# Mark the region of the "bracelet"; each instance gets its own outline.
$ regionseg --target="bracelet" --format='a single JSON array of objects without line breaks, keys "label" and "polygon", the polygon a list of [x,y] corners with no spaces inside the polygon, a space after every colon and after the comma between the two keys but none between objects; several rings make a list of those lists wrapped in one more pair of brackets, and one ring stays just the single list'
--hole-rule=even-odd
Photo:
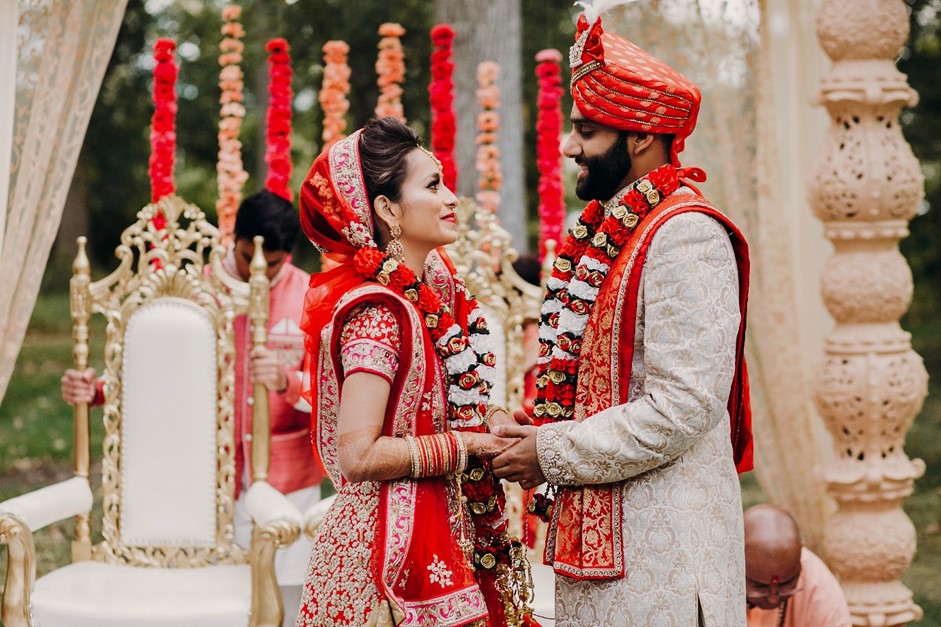
[{"label": "bracelet", "polygon": [[404,438],[408,447],[411,465],[411,472],[410,476],[413,478],[417,478],[420,476],[421,466],[418,449],[415,436],[407,435]]},{"label": "bracelet", "polygon": [[467,462],[466,444],[456,432],[451,431],[437,434],[416,437],[409,435],[404,436],[408,445],[411,461],[411,477],[416,479],[420,478],[447,475],[456,472],[457,467],[466,468]]},{"label": "bracelet", "polygon": [[501,406],[490,404],[483,418],[483,425],[489,429],[489,424],[491,419],[493,415],[499,411],[503,411],[508,414],[509,414],[507,409]]},{"label": "bracelet", "polygon": [[454,471],[456,475],[462,474],[467,468],[468,455],[465,441],[460,431],[452,431],[457,448],[457,465],[455,471]]}]

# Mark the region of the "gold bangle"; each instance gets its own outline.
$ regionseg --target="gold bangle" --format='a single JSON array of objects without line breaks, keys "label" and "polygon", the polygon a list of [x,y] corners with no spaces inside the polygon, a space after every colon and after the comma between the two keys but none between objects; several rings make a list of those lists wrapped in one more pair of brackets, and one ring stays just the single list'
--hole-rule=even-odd
[{"label": "gold bangle", "polygon": [[488,408],[483,418],[483,425],[489,429],[491,419],[493,415],[499,411],[502,411],[509,414],[508,410],[504,407],[491,404]]},{"label": "gold bangle", "polygon": [[467,466],[468,457],[466,445],[462,433],[458,431],[452,431],[457,448],[457,465],[455,471],[455,475],[460,475],[466,470]]},{"label": "gold bangle", "polygon": [[411,465],[411,478],[419,478],[420,474],[420,467],[419,454],[415,437],[410,435],[405,435],[405,441],[408,447]]}]

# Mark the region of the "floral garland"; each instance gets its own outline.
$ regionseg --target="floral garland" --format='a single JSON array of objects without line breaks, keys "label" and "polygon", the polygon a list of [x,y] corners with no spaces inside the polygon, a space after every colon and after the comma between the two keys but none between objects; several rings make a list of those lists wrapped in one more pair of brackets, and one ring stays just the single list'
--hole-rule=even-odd
[{"label": "floral garland", "polygon": [[669,163],[647,174],[625,191],[620,201],[606,217],[605,206],[595,200],[590,203],[577,223],[571,230],[555,261],[552,274],[547,283],[547,295],[541,312],[540,331],[539,373],[536,382],[537,394],[534,406],[535,424],[571,419],[574,412],[578,360],[588,319],[603,282],[634,228],[661,200],[674,192],[679,186],[676,168]]},{"label": "floral garland", "polygon": [[500,104],[500,89],[494,84],[500,73],[500,67],[496,62],[486,61],[479,64],[477,70],[478,89],[476,93],[480,107],[477,119],[478,134],[476,140],[478,145],[476,159],[476,168],[479,175],[478,186],[480,191],[476,194],[476,200],[481,207],[493,214],[497,213],[501,200],[499,192],[503,178],[500,161],[500,153],[497,143],[500,124],[500,116],[497,110]]},{"label": "floral garland", "polygon": [[538,191],[540,201],[538,209],[539,221],[539,259],[544,259],[546,252],[546,241],[553,240],[558,244],[562,239],[565,214],[561,171],[562,167],[562,157],[560,149],[560,138],[562,134],[562,123],[561,98],[563,93],[560,72],[561,53],[554,49],[545,49],[536,54],[537,67],[536,71],[539,85],[537,124],[537,165],[540,175]]},{"label": "floral garland", "polygon": [[[496,381],[495,356],[486,348],[486,338],[489,334],[486,321],[475,299],[464,288],[469,310],[467,331],[461,327],[436,292],[419,279],[412,270],[389,255],[373,247],[364,247],[357,251],[353,260],[355,271],[365,278],[374,280],[406,298],[418,311],[446,368],[449,386],[448,399],[449,425],[454,430],[482,433],[487,431],[484,419],[490,392]],[[521,543],[509,535],[505,495],[501,482],[492,475],[489,463],[472,456],[462,477],[462,493],[473,516],[475,533],[474,550],[474,564],[478,574],[499,592],[509,624],[532,624],[529,610],[525,604],[531,584],[528,579],[524,550]]]},{"label": "floral garland", "polygon": [[347,96],[350,91],[350,80],[351,71],[347,63],[349,48],[347,43],[337,40],[326,41],[323,46],[324,58],[325,62],[322,87],[318,97],[323,113],[322,150],[327,150],[335,143],[345,137],[346,123],[345,115],[350,106]]},{"label": "floral garland", "polygon": [[434,50],[431,56],[431,71],[432,77],[429,87],[429,91],[432,119],[432,150],[442,164],[443,183],[450,189],[456,189],[458,173],[454,156],[456,127],[456,118],[453,110],[454,96],[454,85],[452,80],[454,65],[452,61],[455,32],[451,26],[446,24],[440,24],[433,27],[430,33]]},{"label": "floral garland", "polygon": [[292,70],[290,65],[289,46],[284,38],[274,38],[267,43],[266,49],[269,53],[269,92],[270,96],[266,119],[266,149],[265,160],[268,165],[268,171],[265,183],[266,189],[292,202],[293,194],[290,183],[292,168],[291,151],[291,101],[292,93],[291,84]]},{"label": "floral garland", "polygon": [[378,34],[382,37],[378,45],[379,53],[375,66],[378,77],[377,81],[380,91],[375,112],[376,117],[393,117],[405,124],[406,120],[401,99],[403,92],[401,85],[404,81],[405,71],[404,54],[400,39],[407,31],[398,23],[384,23],[379,28]]},{"label": "floral garland", "polygon": [[245,33],[243,26],[238,21],[241,15],[241,8],[236,5],[228,5],[222,9],[223,24],[221,31],[224,36],[219,45],[220,50],[219,63],[221,67],[219,83],[221,91],[220,100],[220,118],[218,136],[219,147],[217,169],[217,185],[219,197],[216,202],[217,220],[223,243],[232,243],[236,213],[241,199],[241,190],[249,175],[244,169],[241,152],[242,145],[239,139],[242,122],[245,116],[243,72],[240,67],[244,45],[241,39]]},{"label": "floral garland", "polygon": [[[152,118],[150,135],[151,153],[149,160],[149,174],[151,186],[151,201],[156,202],[165,196],[173,194],[175,190],[173,175],[176,142],[175,127],[175,116],[177,109],[175,90],[175,83],[178,71],[174,58],[175,43],[172,39],[161,38],[154,43],[154,58],[156,62],[153,72],[154,80],[153,100],[155,107]],[[165,225],[165,217],[159,212],[154,217],[155,226],[161,231]]]}]

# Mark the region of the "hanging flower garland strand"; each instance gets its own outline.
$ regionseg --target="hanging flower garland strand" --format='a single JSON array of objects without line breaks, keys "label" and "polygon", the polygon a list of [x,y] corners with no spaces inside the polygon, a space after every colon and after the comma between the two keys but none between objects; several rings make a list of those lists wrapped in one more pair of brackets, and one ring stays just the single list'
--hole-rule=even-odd
[{"label": "hanging flower garland strand", "polygon": [[477,116],[478,133],[476,139],[477,146],[476,167],[479,177],[476,198],[480,207],[495,215],[499,209],[501,199],[499,191],[501,187],[503,178],[500,159],[500,151],[497,145],[500,125],[500,116],[498,110],[500,103],[500,90],[495,83],[499,75],[500,67],[496,62],[486,61],[479,64],[477,70],[478,88],[476,92],[480,109]]},{"label": "hanging flower garland strand", "polygon": [[284,38],[277,38],[269,41],[266,46],[269,56],[269,101],[266,119],[266,151],[265,158],[268,168],[265,186],[268,190],[292,202],[293,194],[291,187],[292,160],[291,155],[291,124],[292,112],[291,108],[292,92],[291,84],[292,70],[290,65],[289,46]]},{"label": "hanging flower garland strand", "polygon": [[[175,42],[170,39],[161,38],[154,43],[154,58],[156,62],[153,73],[154,81],[153,100],[155,107],[151,123],[150,139],[151,151],[149,162],[149,172],[152,202],[156,202],[165,196],[173,194],[175,190],[173,175],[176,143],[175,126],[175,117],[177,110],[175,87],[178,71],[174,58]],[[154,222],[165,222],[161,213],[154,217]],[[164,223],[154,225],[159,229],[163,229]]]},{"label": "hanging flower garland strand", "polygon": [[378,77],[377,82],[380,92],[375,111],[376,117],[394,117],[404,124],[406,120],[401,99],[403,93],[402,84],[405,78],[405,72],[404,53],[400,39],[407,31],[398,23],[385,23],[380,26],[378,33],[382,37],[378,43],[379,52],[375,66]]},{"label": "hanging flower garland strand", "polygon": [[441,163],[445,185],[452,190],[456,189],[458,173],[454,156],[456,128],[456,118],[453,110],[454,96],[454,86],[452,78],[454,69],[453,56],[453,41],[456,33],[450,25],[442,24],[433,27],[430,33],[434,50],[431,56],[431,72],[432,76],[429,91],[432,119],[432,150]]},{"label": "hanging flower garland strand", "polygon": [[223,37],[219,45],[220,50],[219,63],[221,67],[219,81],[220,91],[220,118],[218,136],[219,147],[217,167],[217,185],[219,197],[216,202],[218,225],[223,243],[231,243],[234,233],[235,216],[240,202],[242,189],[249,176],[243,167],[242,154],[242,145],[239,138],[242,122],[245,116],[243,71],[240,66],[242,60],[244,29],[240,22],[241,8],[236,5],[227,5],[222,11],[223,25],[221,29]]},{"label": "hanging flower garland strand", "polygon": [[326,41],[323,48],[325,62],[322,87],[318,97],[323,113],[322,150],[326,150],[346,135],[346,121],[345,116],[350,106],[347,95],[350,91],[350,79],[351,71],[347,63],[349,48],[347,43],[337,40]]},{"label": "hanging flower garland strand", "polygon": [[560,71],[561,53],[554,49],[546,49],[538,52],[535,58],[537,62],[536,72],[538,80],[537,149],[537,165],[540,175],[538,186],[539,202],[538,210],[539,222],[539,249],[540,261],[546,256],[546,241],[554,240],[558,246],[562,242],[565,214],[562,178],[562,157],[560,147],[563,120],[561,106],[561,100],[563,92]]}]

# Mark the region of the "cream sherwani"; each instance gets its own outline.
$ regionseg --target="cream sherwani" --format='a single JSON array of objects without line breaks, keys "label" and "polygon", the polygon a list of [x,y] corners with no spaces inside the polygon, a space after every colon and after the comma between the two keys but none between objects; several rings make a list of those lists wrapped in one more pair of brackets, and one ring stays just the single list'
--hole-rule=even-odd
[{"label": "cream sherwani", "polygon": [[636,317],[635,344],[627,403],[607,409],[581,422],[577,405],[575,420],[541,426],[537,439],[539,463],[551,485],[584,485],[622,482],[624,578],[583,582],[563,575],[556,575],[556,617],[558,626],[693,626],[736,627],[745,625],[745,601],[742,509],[739,482],[733,459],[727,402],[735,365],[736,338],[741,320],[737,266],[728,234],[716,219],[700,213],[684,213],[668,219],[654,235],[641,276]]}]

